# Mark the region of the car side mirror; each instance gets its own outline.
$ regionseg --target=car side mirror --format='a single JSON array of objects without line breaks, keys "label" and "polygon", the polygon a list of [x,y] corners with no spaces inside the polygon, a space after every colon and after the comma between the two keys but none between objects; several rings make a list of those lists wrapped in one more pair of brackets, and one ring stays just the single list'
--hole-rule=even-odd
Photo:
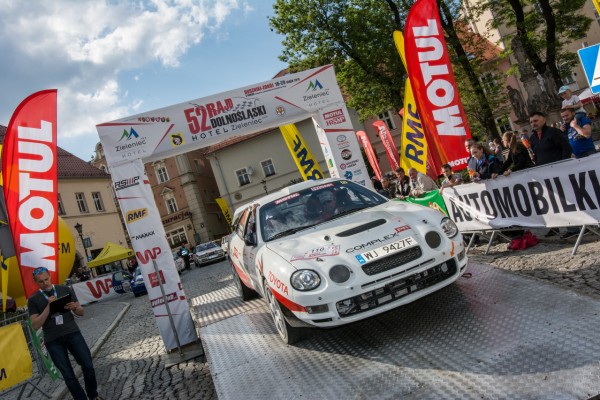
[{"label": "car side mirror", "polygon": [[256,234],[253,232],[249,233],[247,233],[244,239],[245,244],[249,246],[255,246],[257,245]]}]

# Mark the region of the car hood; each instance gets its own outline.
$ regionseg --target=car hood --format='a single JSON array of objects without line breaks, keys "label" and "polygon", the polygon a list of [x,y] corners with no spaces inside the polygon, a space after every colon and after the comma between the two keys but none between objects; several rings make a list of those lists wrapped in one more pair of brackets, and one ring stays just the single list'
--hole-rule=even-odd
[{"label": "car hood", "polygon": [[298,269],[324,267],[336,262],[356,262],[355,255],[396,241],[403,238],[411,236],[417,240],[421,246],[425,246],[423,237],[428,231],[435,230],[444,238],[446,237],[440,227],[440,222],[445,217],[442,213],[426,207],[403,202],[391,201],[391,202],[329,221],[272,242],[267,243],[266,248],[275,253]]},{"label": "car hood", "polygon": [[213,253],[218,252],[223,249],[219,248],[221,247],[215,247],[210,249],[201,251],[194,253],[198,256],[205,255],[209,255]]}]

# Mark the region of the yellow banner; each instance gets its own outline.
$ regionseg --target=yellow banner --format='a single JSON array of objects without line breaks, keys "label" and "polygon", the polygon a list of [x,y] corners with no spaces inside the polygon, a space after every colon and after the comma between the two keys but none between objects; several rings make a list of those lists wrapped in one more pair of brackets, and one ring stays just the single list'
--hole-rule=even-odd
[{"label": "yellow banner", "polygon": [[222,198],[216,198],[216,201],[220,208],[228,224],[230,230],[231,232],[231,227],[233,214],[232,214],[226,201]]},{"label": "yellow banner", "polygon": [[595,7],[598,14],[600,15],[600,0],[592,0],[593,3]]},{"label": "yellow banner", "polygon": [[0,328],[0,353],[2,356],[0,359],[0,391],[5,390],[17,384],[30,378],[32,374],[32,362],[23,330],[19,323],[15,323]]},{"label": "yellow banner", "polygon": [[282,133],[284,139],[300,173],[301,173],[304,180],[315,180],[322,179],[324,176],[316,160],[313,156],[304,140],[294,124],[289,124],[279,127]]},{"label": "yellow banner", "polygon": [[[427,156],[428,148],[423,129],[417,110],[416,102],[414,98],[410,79],[406,78],[405,87],[404,110],[400,149],[400,166],[407,172],[409,168],[414,168],[423,174],[427,174]],[[406,69],[406,64],[404,50],[404,41],[402,32],[395,30],[393,35],[397,50]]]}]

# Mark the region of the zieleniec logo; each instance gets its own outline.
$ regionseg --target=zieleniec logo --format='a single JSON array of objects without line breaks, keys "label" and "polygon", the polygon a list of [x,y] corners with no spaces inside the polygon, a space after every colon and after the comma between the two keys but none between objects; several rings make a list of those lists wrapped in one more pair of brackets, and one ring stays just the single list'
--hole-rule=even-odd
[{"label": "zieleniec logo", "polygon": [[323,87],[318,80],[315,80],[315,82],[311,81],[310,82],[306,91],[307,92],[310,90],[315,91],[321,89],[322,91]]},{"label": "zieleniec logo", "polygon": [[128,131],[125,129],[119,141],[126,139],[126,141],[130,140],[133,138],[137,139],[139,136],[137,132],[132,128],[130,128],[130,132],[126,132]]}]

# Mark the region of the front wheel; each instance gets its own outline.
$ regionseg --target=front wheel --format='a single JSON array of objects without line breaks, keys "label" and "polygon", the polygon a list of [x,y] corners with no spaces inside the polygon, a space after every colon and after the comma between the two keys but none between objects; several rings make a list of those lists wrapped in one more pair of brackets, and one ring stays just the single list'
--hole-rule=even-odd
[{"label": "front wheel", "polygon": [[293,327],[287,322],[284,316],[279,303],[272,292],[266,281],[263,281],[264,287],[265,299],[269,308],[277,331],[283,342],[289,345],[293,344],[303,339],[304,335],[304,328]]}]

